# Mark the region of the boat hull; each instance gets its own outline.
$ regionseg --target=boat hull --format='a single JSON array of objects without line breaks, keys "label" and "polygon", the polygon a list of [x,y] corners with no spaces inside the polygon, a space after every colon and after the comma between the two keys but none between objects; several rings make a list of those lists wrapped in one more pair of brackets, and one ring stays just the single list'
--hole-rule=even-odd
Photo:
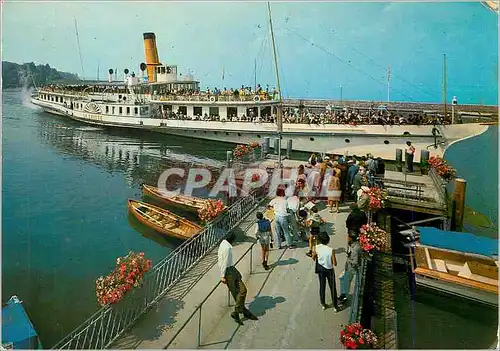
[{"label": "boat hull", "polygon": [[[341,155],[345,154],[362,156],[371,153],[386,160],[395,160],[396,149],[406,150],[406,141],[410,141],[418,149],[413,162],[420,162],[420,150],[427,150],[433,155],[442,156],[448,147],[456,142],[479,135],[487,131],[490,126],[477,123],[436,126],[439,135],[435,137],[432,133],[434,126],[430,125],[397,125],[393,126],[371,125],[361,125],[355,126],[339,124],[312,125],[304,124],[284,124],[282,135],[282,148],[286,148],[288,141],[292,140],[292,151],[315,152]],[[48,112],[62,115],[87,124],[112,127],[140,129],[178,136],[238,144],[243,144],[255,141],[262,141],[264,137],[276,138],[276,124],[269,123],[174,120],[114,116],[101,114],[94,114],[68,109],[61,105],[58,107],[36,99],[32,99],[33,103],[43,107]]]},{"label": "boat hull", "polygon": [[143,193],[148,196],[153,198],[158,201],[162,202],[164,204],[189,212],[194,213],[198,213],[198,210],[202,208],[204,201],[203,199],[192,197],[193,201],[196,201],[198,205],[193,205],[188,203],[182,202],[182,199],[177,200],[176,197],[171,198],[163,196],[158,193],[158,189],[154,187],[146,186],[148,185],[143,185]]},{"label": "boat hull", "polygon": [[[201,232],[202,227],[196,225],[168,211],[152,205],[132,200],[128,200],[128,209],[139,222],[163,235],[174,238],[182,240],[187,240],[195,236]],[[184,222],[189,222],[191,226],[197,229],[193,231],[190,227],[190,233],[186,234],[182,234],[173,230],[162,227],[147,219],[137,211],[136,205],[152,208],[160,212],[164,215],[178,219],[181,223]]]}]

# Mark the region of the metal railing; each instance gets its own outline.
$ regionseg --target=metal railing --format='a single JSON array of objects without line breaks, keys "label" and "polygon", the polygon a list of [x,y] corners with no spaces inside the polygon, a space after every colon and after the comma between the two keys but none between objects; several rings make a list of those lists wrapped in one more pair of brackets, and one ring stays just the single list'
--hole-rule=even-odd
[{"label": "metal railing", "polygon": [[251,194],[236,202],[221,216],[206,226],[201,233],[185,242],[153,267],[145,276],[142,285],[135,289],[116,305],[106,305],[94,314],[62,340],[51,348],[55,349],[104,349],[108,347],[136,322],[138,318],[162,298],[183,276],[186,272],[196,264],[209,252],[231,231],[245,219],[247,215],[255,209],[263,199]]},{"label": "metal railing", "polygon": [[359,322],[361,322],[362,313],[364,296],[365,284],[367,269],[367,259],[362,259],[358,274],[356,274],[355,287],[351,307],[350,315],[349,320],[349,324]]},{"label": "metal railing", "polygon": [[194,101],[213,102],[217,101],[226,102],[246,102],[251,101],[255,102],[264,101],[277,101],[272,98],[272,96],[266,97],[262,95],[258,95],[254,94],[234,97],[236,96],[210,95],[203,94],[197,95],[159,95],[161,94],[155,95],[154,94],[150,96],[152,101]]},{"label": "metal railing", "polygon": [[428,174],[431,178],[434,184],[440,198],[443,204],[447,204],[446,188],[446,184],[439,176],[433,168],[429,168]]},{"label": "metal railing", "polygon": [[[220,280],[211,290],[203,300],[199,303],[195,309],[179,329],[170,340],[164,349],[168,349],[176,339],[198,312],[198,322],[197,343],[197,347],[201,347],[201,340],[202,318],[202,307],[218,288],[222,283]],[[234,265],[237,266],[244,258],[250,252],[250,264],[249,273],[252,274],[253,260],[252,251],[256,243],[252,243],[251,245]],[[230,300],[229,289],[228,292],[228,306],[230,306]]]}]

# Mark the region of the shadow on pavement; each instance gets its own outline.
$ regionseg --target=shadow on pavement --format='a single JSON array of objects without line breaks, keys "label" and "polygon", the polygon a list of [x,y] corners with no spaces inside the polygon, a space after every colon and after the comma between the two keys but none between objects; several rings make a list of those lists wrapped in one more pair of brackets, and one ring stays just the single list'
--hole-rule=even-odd
[{"label": "shadow on pavement", "polygon": [[248,308],[252,313],[258,317],[265,315],[266,311],[275,308],[278,303],[282,303],[286,301],[285,297],[279,296],[280,297],[264,296],[258,296],[249,304]]}]

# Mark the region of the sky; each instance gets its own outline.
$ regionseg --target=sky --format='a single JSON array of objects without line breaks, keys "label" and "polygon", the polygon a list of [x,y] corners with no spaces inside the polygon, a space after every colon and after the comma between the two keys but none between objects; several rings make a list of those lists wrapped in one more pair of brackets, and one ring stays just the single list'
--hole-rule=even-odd
[{"label": "sky", "polygon": [[[456,95],[460,104],[473,103],[498,104],[498,15],[478,3],[401,3],[319,2],[271,2],[281,87],[284,97],[307,98],[354,99],[387,101],[387,66],[391,73],[389,100],[439,102],[443,100],[443,54],[446,54],[448,102]],[[86,79],[95,79],[100,65],[100,78],[105,79],[109,68],[139,72],[139,64],[144,61],[143,32],[156,33],[160,61],[165,64],[177,64],[180,72],[193,74],[203,88],[253,86],[255,78],[262,85],[277,86],[275,75],[266,2],[118,2],[61,2],[20,2],[6,0],[2,7],[2,61],[47,63],[59,70],[70,72],[83,76],[75,28],[76,17]]]}]

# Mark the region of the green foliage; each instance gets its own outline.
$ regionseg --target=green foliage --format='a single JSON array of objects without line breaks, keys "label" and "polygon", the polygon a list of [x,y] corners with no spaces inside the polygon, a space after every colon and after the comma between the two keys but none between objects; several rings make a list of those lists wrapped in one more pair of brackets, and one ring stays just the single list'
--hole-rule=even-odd
[{"label": "green foliage", "polygon": [[2,74],[3,88],[19,88],[24,86],[29,87],[33,86],[33,79],[37,86],[53,83],[74,83],[79,81],[78,75],[58,71],[47,64],[43,65],[35,65],[33,62],[21,64],[14,63],[6,61],[2,61]]}]

